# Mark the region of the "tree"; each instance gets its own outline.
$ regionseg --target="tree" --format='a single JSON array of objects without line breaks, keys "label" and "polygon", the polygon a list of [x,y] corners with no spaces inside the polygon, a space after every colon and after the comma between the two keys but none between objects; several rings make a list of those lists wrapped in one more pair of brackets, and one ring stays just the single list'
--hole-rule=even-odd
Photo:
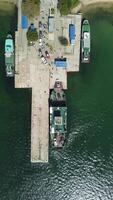
[{"label": "tree", "polygon": [[58,7],[60,11],[61,15],[67,15],[74,6],[76,6],[77,2],[79,2],[79,0],[59,0]]},{"label": "tree", "polygon": [[66,46],[68,45],[68,39],[63,36],[61,36],[60,38],[59,36],[59,40],[61,44],[61,45]]},{"label": "tree", "polygon": [[38,33],[36,29],[33,31],[29,28],[27,32],[27,37],[28,43],[37,41],[38,39]]},{"label": "tree", "polygon": [[22,6],[22,10],[23,14],[29,17],[29,18],[33,18],[38,15],[39,15],[40,5],[40,0],[25,0],[27,1],[23,1]]},{"label": "tree", "polygon": [[58,7],[60,11],[61,15],[67,15],[68,13],[69,7],[68,9],[67,0],[60,0]]}]

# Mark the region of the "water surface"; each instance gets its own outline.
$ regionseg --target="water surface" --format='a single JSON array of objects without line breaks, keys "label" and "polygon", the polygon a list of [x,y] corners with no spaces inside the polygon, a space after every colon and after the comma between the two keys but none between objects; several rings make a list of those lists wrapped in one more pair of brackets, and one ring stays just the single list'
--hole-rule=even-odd
[{"label": "water surface", "polygon": [[30,113],[31,91],[27,90],[14,89],[13,79],[12,81],[5,78],[4,63],[4,40],[8,32],[13,30],[12,27],[12,20],[13,14],[0,13],[0,45],[1,43],[0,53],[1,57],[0,62],[1,69],[0,78],[0,200],[76,200],[109,200],[113,199],[113,116],[113,35],[113,16],[111,19],[111,15],[104,12],[90,12],[87,16],[91,24],[91,64],[81,64],[80,73],[68,74],[68,96],[67,100],[68,106],[68,126],[67,141],[64,149],[59,151],[50,150],[50,162],[46,165],[34,165],[30,164]]}]

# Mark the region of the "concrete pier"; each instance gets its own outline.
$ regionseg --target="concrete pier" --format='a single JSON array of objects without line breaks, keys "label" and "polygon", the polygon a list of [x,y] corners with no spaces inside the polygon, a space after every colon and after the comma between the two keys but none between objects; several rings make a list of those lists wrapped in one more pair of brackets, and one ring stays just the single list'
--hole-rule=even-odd
[{"label": "concrete pier", "polygon": [[[39,50],[38,52],[39,46],[38,41],[32,46],[28,46],[27,41],[26,34],[27,30],[21,28],[21,0],[18,0],[18,29],[15,34],[15,88],[32,88],[32,92],[31,121],[31,162],[35,163],[40,162],[47,163],[49,158],[48,149],[49,151],[49,95],[50,89],[52,89],[56,80],[62,81],[64,89],[67,89],[67,72],[72,71],[79,71],[80,49],[80,43],[81,21],[81,15],[74,16],[73,18],[76,25],[77,32],[76,33],[76,42],[74,46],[73,45],[74,50],[74,54],[71,55],[65,54],[70,60],[69,67],[64,69],[60,68],[56,68],[55,66],[51,66],[51,64],[45,65],[43,64],[41,59],[39,56]],[[57,43],[54,44],[57,45]]]},{"label": "concrete pier", "polygon": [[[48,69],[46,72],[45,70],[38,73],[36,73],[34,77],[34,83],[32,89],[32,107],[31,126],[31,162],[48,162],[48,147],[49,143],[48,139],[49,127],[49,107],[48,103],[49,93],[49,73]],[[44,78],[45,76],[45,80]]]}]

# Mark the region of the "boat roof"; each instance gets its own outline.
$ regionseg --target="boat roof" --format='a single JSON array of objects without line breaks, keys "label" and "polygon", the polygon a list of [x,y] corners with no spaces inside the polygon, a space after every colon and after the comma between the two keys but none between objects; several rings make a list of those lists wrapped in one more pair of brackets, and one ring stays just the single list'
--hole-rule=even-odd
[{"label": "boat roof", "polygon": [[7,65],[6,68],[6,76],[9,77],[13,77],[14,75],[14,71],[11,65]]},{"label": "boat roof", "polygon": [[66,116],[65,113],[67,113],[67,107],[58,107],[60,108],[56,107],[53,107],[53,113],[52,118],[53,116],[52,123],[52,127],[54,127],[55,132],[59,132],[64,133],[65,132],[64,125],[66,120]]},{"label": "boat roof", "polygon": [[84,20],[82,26],[82,32],[90,32],[90,25],[88,20]]},{"label": "boat roof", "polygon": [[84,32],[84,47],[86,48],[90,48],[90,33],[88,32]]},{"label": "boat roof", "polygon": [[86,19],[84,19],[83,22],[83,24],[89,24],[89,21]]},{"label": "boat roof", "polygon": [[8,65],[14,66],[14,55],[9,55],[11,56],[5,56],[5,64]]},{"label": "boat roof", "polygon": [[13,40],[11,39],[6,39],[5,44],[5,52],[8,53],[12,53],[14,50],[13,44]]}]

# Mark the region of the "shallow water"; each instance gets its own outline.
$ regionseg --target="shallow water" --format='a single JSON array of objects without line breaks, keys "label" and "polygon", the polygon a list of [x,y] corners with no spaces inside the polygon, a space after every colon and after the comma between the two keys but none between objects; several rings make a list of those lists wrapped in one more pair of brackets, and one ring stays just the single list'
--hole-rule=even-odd
[{"label": "shallow water", "polygon": [[[0,31],[0,45],[1,43],[0,53],[1,57],[0,62],[1,69],[0,78],[0,200],[76,200],[109,200],[113,199],[113,117],[113,93],[112,91],[113,85],[113,27],[110,15],[96,12],[96,14],[92,13],[87,14],[91,24],[91,64],[81,64],[80,73],[68,74],[68,95],[67,99],[68,107],[68,129],[66,145],[64,149],[59,151],[51,150],[50,153],[50,162],[46,165],[34,165],[30,164],[30,114],[31,90],[15,89],[13,81],[6,79],[4,69],[4,40],[7,34],[11,29],[11,24],[12,17],[8,13],[7,17],[0,14],[0,20],[1,24]],[[4,24],[1,22],[5,20]]]}]

